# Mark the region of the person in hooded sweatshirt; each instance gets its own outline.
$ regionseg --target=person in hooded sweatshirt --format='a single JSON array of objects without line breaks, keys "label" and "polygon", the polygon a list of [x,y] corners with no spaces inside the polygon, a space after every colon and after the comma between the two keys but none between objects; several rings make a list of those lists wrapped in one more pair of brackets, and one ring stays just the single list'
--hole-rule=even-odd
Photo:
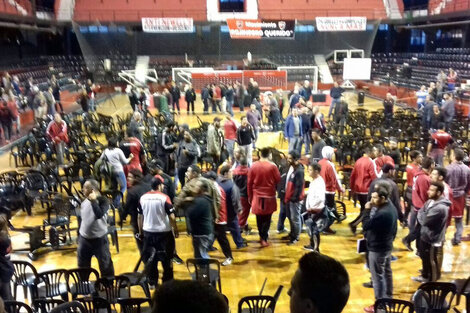
[{"label": "person in hooded sweatshirt", "polygon": [[435,281],[439,279],[441,275],[441,271],[443,251],[443,243],[445,239],[445,234],[449,210],[451,203],[444,195],[444,183],[437,181],[431,183],[427,192],[428,198],[423,207],[418,213],[418,220],[421,227],[420,234],[419,255],[422,261],[422,275],[418,277],[411,278],[420,283],[431,281]]},{"label": "person in hooded sweatshirt", "polygon": [[249,169],[247,161],[245,157],[240,157],[240,163],[233,171],[232,176],[233,174],[233,179],[240,192],[240,200],[242,208],[238,215],[239,227],[245,231],[248,234],[252,231],[248,223],[248,219],[250,212],[250,203],[248,202],[247,185],[247,181]]}]

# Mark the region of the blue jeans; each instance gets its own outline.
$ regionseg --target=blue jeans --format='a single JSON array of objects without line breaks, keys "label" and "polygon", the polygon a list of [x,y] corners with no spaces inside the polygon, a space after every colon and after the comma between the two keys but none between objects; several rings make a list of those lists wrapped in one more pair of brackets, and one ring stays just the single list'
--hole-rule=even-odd
[{"label": "blue jeans", "polygon": [[[127,189],[127,183],[125,174],[122,170],[121,172],[117,172],[115,173],[115,177],[119,186],[119,187],[122,194],[123,196]],[[120,207],[120,204],[122,199],[121,195],[117,195],[113,202],[113,203],[116,208]]]},{"label": "blue jeans", "polygon": [[229,139],[225,139],[225,145],[229,154],[231,160],[233,160],[234,154],[234,148],[235,140]]},{"label": "blue jeans", "polygon": [[95,100],[94,98],[90,98],[89,101],[89,109],[92,113],[93,112],[96,110],[95,105]]},{"label": "blue jeans", "polygon": [[311,137],[310,132],[305,132],[303,135],[303,143],[305,146],[305,154],[310,154],[311,146]]},{"label": "blue jeans", "polygon": [[192,241],[194,250],[194,254],[195,258],[199,258],[208,259],[211,257],[208,254],[209,249],[212,244],[214,240],[214,235],[212,234],[208,234],[210,235],[193,235],[192,237]]},{"label": "blue jeans", "polygon": [[368,253],[369,267],[371,274],[375,297],[375,299],[392,298],[393,292],[393,279],[391,267],[391,251],[381,252],[377,252],[369,251]]},{"label": "blue jeans", "polygon": [[300,235],[302,225],[301,216],[301,208],[302,206],[300,201],[298,202],[288,202],[289,212],[289,219],[291,228],[290,232],[291,240],[298,240]]},{"label": "blue jeans", "polygon": [[282,231],[285,227],[284,228],[284,223],[287,216],[286,211],[286,205],[283,200],[282,198],[280,201],[280,208],[278,220],[277,229],[278,231]]},{"label": "blue jeans", "polygon": [[328,114],[328,119],[331,116],[334,109],[336,105],[336,103],[339,103],[340,102],[340,98],[333,98],[331,103],[330,106]]},{"label": "blue jeans", "polygon": [[253,147],[255,150],[256,146],[256,142],[258,139],[259,133],[259,129],[260,128],[256,127],[257,128],[253,127],[254,131],[255,139],[253,141]]},{"label": "blue jeans", "polygon": [[237,215],[233,216],[235,217],[228,217],[227,222],[227,226],[232,236],[234,242],[238,248],[242,247],[243,243],[243,240],[241,236],[241,232]]},{"label": "blue jeans", "polygon": [[233,116],[234,116],[233,110],[233,106],[234,102],[233,100],[231,101],[226,101],[226,112],[230,113],[232,117]]},{"label": "blue jeans", "polygon": [[302,143],[302,138],[300,137],[291,137],[293,138],[288,138],[288,150],[289,152],[293,151],[297,151],[300,155],[301,151]]}]

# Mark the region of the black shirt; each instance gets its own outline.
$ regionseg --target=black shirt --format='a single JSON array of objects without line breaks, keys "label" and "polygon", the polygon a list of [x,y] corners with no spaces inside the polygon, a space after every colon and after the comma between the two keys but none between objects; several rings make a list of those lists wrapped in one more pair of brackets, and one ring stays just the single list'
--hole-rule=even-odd
[{"label": "black shirt", "polygon": [[397,210],[390,202],[386,202],[382,207],[377,210],[372,218],[370,216],[372,210],[366,210],[363,221],[363,229],[366,233],[367,245],[368,251],[377,252],[391,252],[393,248],[393,244],[397,231]]},{"label": "black shirt", "polygon": [[193,235],[209,235],[213,233],[213,220],[211,211],[212,209],[212,202],[209,196],[204,195],[195,198],[188,208],[186,213],[188,218],[191,229]]}]

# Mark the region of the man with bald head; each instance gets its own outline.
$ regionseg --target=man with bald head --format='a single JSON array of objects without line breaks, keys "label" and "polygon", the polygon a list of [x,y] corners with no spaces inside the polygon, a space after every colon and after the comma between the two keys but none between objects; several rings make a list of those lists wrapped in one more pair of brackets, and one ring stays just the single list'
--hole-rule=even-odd
[{"label": "man with bald head", "polygon": [[64,164],[64,156],[65,144],[68,143],[67,124],[62,119],[61,115],[57,112],[54,116],[54,120],[50,122],[47,128],[46,133],[49,139],[53,141],[56,150],[57,160],[58,164]]},{"label": "man with bald head", "polygon": [[142,122],[142,117],[140,112],[136,111],[135,111],[128,127],[129,131],[132,136],[138,138],[142,143],[143,141],[143,135],[142,135],[145,128]]}]

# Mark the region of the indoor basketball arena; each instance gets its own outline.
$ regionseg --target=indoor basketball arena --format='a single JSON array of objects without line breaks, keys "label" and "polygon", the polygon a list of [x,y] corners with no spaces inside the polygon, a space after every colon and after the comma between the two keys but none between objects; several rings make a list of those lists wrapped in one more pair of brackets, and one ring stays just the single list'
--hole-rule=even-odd
[{"label": "indoor basketball arena", "polygon": [[463,0],[57,0],[0,0],[0,313],[226,313],[230,312],[353,313],[470,312],[470,133],[470,62],[469,1]]}]

